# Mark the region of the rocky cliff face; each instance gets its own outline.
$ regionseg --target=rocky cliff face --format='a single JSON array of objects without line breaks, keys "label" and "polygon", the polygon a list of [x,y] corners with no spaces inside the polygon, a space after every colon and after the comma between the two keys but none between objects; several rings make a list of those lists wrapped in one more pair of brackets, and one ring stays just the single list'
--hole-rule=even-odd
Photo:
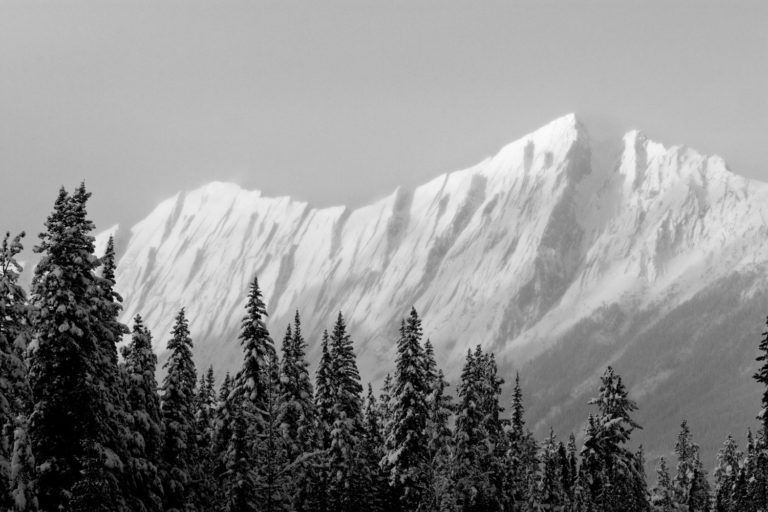
[{"label": "rocky cliff face", "polygon": [[192,325],[198,361],[224,369],[237,367],[241,356],[237,336],[247,285],[257,274],[267,302],[273,336],[278,339],[296,309],[300,309],[312,349],[318,349],[320,333],[340,310],[349,320],[365,380],[379,380],[389,369],[399,319],[415,304],[448,375],[457,375],[468,347],[480,344],[494,351],[511,381],[513,369],[519,369],[532,397],[531,418],[539,429],[555,425],[561,432],[580,431],[588,400],[605,365],[613,364],[625,377],[641,407],[640,420],[651,426],[643,436],[652,457],[671,447],[679,420],[688,417],[705,450],[710,455],[732,426],[739,435],[758,411],[758,390],[750,381],[755,349],[768,303],[766,282],[768,185],[733,175],[720,157],[707,157],[683,146],[666,147],[630,131],[610,166],[593,165],[588,135],[573,114],[557,120],[502,149],[497,155],[467,170],[445,174],[413,190],[399,189],[381,201],[354,210],[342,207],[318,209],[286,197],[273,198],[226,183],[214,183],[163,202],[148,217],[129,230],[113,228],[122,251],[117,274],[118,288],[125,298],[125,321],[140,312],[155,334],[156,348],[162,353],[175,311],[185,305]]}]

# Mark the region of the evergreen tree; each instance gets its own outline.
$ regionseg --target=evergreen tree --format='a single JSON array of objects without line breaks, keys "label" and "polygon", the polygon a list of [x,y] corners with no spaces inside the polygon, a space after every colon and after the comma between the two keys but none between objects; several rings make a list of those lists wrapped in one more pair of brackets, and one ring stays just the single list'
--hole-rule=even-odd
[{"label": "evergreen tree", "polygon": [[214,506],[217,487],[215,476],[216,466],[216,456],[214,451],[215,433],[215,421],[217,402],[214,371],[211,365],[208,370],[200,376],[195,399],[195,422],[196,444],[195,448],[197,456],[195,467],[193,492],[195,504],[199,510],[209,510]]},{"label": "evergreen tree", "polygon": [[537,444],[530,432],[525,427],[525,410],[519,374],[516,375],[512,398],[511,419],[507,433],[506,471],[503,498],[505,509],[520,510],[534,499],[535,481],[538,468]]},{"label": "evergreen tree", "polygon": [[567,470],[563,470],[564,478],[564,486],[567,495],[570,502],[573,504],[575,488],[578,472],[578,457],[575,436],[571,431],[566,449],[567,463]]},{"label": "evergreen tree", "polygon": [[590,422],[582,451],[582,455],[586,465],[590,499],[599,509],[606,512],[619,511],[641,511],[648,510],[649,506],[643,472],[637,457],[624,446],[630,439],[632,431],[640,426],[629,415],[638,408],[630,398],[621,378],[609,366],[601,379],[601,384],[598,396],[589,402],[597,406],[600,414]]},{"label": "evergreen tree", "polygon": [[384,443],[383,430],[379,414],[380,409],[370,384],[368,384],[368,392],[365,404],[362,445],[362,453],[365,464],[369,470],[369,480],[365,488],[364,502],[368,511],[373,512],[383,512],[393,510],[394,500],[390,498],[390,491],[386,471],[380,468],[379,464],[384,454]]},{"label": "evergreen tree", "polygon": [[300,318],[297,310],[294,321],[293,329],[289,326],[283,341],[280,377],[281,389],[279,420],[286,446],[288,459],[294,461],[303,454],[311,451],[314,447],[313,430],[316,414],[313,387],[309,376],[308,365],[306,358],[306,344],[302,335]]},{"label": "evergreen tree", "polygon": [[218,477],[222,488],[221,501],[223,502],[221,509],[225,512],[241,512],[254,511],[259,509],[256,498],[255,488],[257,487],[257,480],[253,466],[248,430],[248,421],[244,413],[244,402],[236,395],[230,393],[225,400],[223,407],[227,411],[223,416],[227,418],[227,427],[229,431],[228,439],[220,458],[223,469]]},{"label": "evergreen tree", "polygon": [[313,476],[314,452],[317,443],[315,433],[316,413],[313,388],[309,375],[306,359],[306,344],[302,335],[300,318],[297,310],[292,329],[289,325],[283,341],[280,377],[280,401],[278,419],[286,452],[286,457],[291,466],[293,477],[290,491],[292,507],[296,510],[307,510],[313,499],[309,494]]},{"label": "evergreen tree", "polygon": [[171,333],[172,337],[167,346],[170,356],[164,367],[167,373],[162,386],[161,413],[164,435],[164,439],[161,460],[161,471],[164,487],[164,509],[169,512],[195,511],[193,500],[193,476],[196,472],[197,455],[196,450],[195,397],[196,371],[192,356],[192,342],[184,309],[182,308],[177,315]]},{"label": "evergreen tree", "polygon": [[561,510],[566,504],[567,500],[563,483],[562,465],[558,449],[558,442],[553,430],[550,428],[550,434],[544,442],[541,449],[540,461],[540,474],[538,490],[537,502],[541,510]]},{"label": "evergreen tree", "polygon": [[153,351],[151,334],[144,324],[140,315],[135,316],[131,343],[123,348],[123,371],[126,388],[126,405],[131,433],[128,443],[130,459],[126,483],[131,497],[129,504],[132,510],[155,511],[162,511],[162,486],[159,475],[159,467],[162,444],[162,423],[159,397],[157,393],[156,369],[157,358]]},{"label": "evergreen tree", "polygon": [[[235,409],[239,408],[246,428],[244,440],[256,484],[253,498],[263,511],[281,510],[285,501],[283,482],[279,480],[277,466],[282,461],[280,448],[278,444],[279,430],[277,423],[277,401],[279,393],[277,375],[277,363],[275,347],[265,322],[267,316],[266,307],[263,301],[257,278],[254,278],[250,286],[246,307],[246,313],[241,324],[240,340],[244,350],[244,358],[242,368],[236,375],[230,398],[238,402]],[[229,443],[238,441],[236,435]]]},{"label": "evergreen tree", "polygon": [[464,511],[482,510],[486,511],[497,510],[502,507],[502,496],[498,486],[496,473],[499,466],[497,458],[497,448],[501,432],[499,417],[498,397],[500,382],[496,377],[495,363],[492,357],[483,353],[478,344],[474,354],[468,351],[466,363],[462,372],[456,421],[454,447],[455,484],[460,509]]},{"label": "evergreen tree", "polygon": [[42,255],[33,279],[31,301],[36,348],[33,353],[30,376],[34,407],[30,420],[30,440],[33,454],[40,469],[38,474],[39,502],[43,510],[125,510],[126,506],[121,486],[121,470],[124,465],[117,396],[118,374],[115,344],[124,328],[117,320],[119,300],[112,290],[113,280],[95,275],[95,269],[102,263],[94,255],[93,223],[87,218],[86,204],[90,195],[82,184],[71,197],[62,187],[35,251]]},{"label": "evergreen tree", "polygon": [[687,507],[687,512],[706,512],[709,507],[709,485],[706,479],[706,473],[699,459],[699,447],[693,440],[686,420],[681,423],[681,429],[675,445],[675,450],[678,460],[677,470],[674,482],[675,496],[677,503]]},{"label": "evergreen tree", "polygon": [[7,232],[0,246],[0,508],[23,510],[34,510],[38,507],[35,486],[34,461],[28,441],[28,418],[31,406],[31,390],[29,386],[26,358],[27,346],[30,340],[30,331],[27,318],[26,294],[18,283],[22,268],[15,258],[23,249],[21,239],[25,236],[23,232],[13,238]]},{"label": "evergreen tree", "polygon": [[333,411],[336,399],[335,396],[335,386],[331,354],[329,347],[329,336],[327,331],[324,331],[322,336],[321,355],[316,375],[316,387],[317,393],[315,397],[318,424],[317,429],[321,449],[327,450],[330,446],[330,434],[334,419],[333,415]]},{"label": "evergreen tree", "polygon": [[655,512],[675,512],[678,508],[675,499],[675,492],[672,480],[664,458],[660,458],[657,470],[657,483],[652,492],[652,496],[651,501]]},{"label": "evergreen tree", "polygon": [[403,510],[415,510],[421,505],[427,486],[429,455],[429,440],[427,431],[429,383],[427,372],[428,365],[421,342],[422,331],[421,321],[413,308],[407,321],[402,322],[397,347],[396,368],[391,408],[392,420],[392,427],[386,442],[390,484],[398,497]]},{"label": "evergreen tree", "polygon": [[743,455],[739,450],[734,438],[729,434],[718,454],[717,459],[717,465],[713,474],[715,482],[714,499],[714,512],[727,512],[731,510],[731,505],[734,497],[733,492],[738,477],[739,469],[742,463]]},{"label": "evergreen tree", "polygon": [[360,449],[362,426],[362,405],[361,400],[362,386],[351,339],[346,329],[346,324],[340,312],[329,340],[334,403],[332,412],[333,424],[330,435],[330,446],[328,452],[328,482],[329,502],[331,509],[340,512],[353,511],[362,507],[363,486],[368,477]]}]

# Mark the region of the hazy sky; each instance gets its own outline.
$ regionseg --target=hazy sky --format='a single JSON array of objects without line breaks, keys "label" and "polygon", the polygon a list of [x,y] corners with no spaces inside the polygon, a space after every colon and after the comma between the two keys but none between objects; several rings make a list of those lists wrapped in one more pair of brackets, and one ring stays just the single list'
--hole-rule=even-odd
[{"label": "hazy sky", "polygon": [[576,111],[593,134],[602,137],[637,127],[666,144],[682,143],[724,156],[735,172],[768,181],[768,1],[737,1],[477,1],[243,1],[0,1],[0,229],[39,231],[61,184],[72,187],[84,178],[94,194],[90,211],[101,229],[119,220],[137,220],[163,198],[215,179],[232,180],[272,195],[285,193],[321,206],[342,203],[359,205],[386,194],[400,184],[413,186],[444,172],[474,164],[506,143],[563,114]]}]

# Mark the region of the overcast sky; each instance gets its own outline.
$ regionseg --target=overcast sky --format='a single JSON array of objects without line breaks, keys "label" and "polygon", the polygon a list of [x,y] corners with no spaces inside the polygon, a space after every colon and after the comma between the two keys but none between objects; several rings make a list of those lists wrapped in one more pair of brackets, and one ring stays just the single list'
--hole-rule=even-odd
[{"label": "overcast sky", "polygon": [[723,155],[735,172],[768,181],[768,3],[764,1],[490,1],[255,1],[8,1],[0,0],[0,229],[39,231],[61,184],[71,188],[84,178],[94,194],[90,209],[98,227],[141,219],[160,199],[214,180],[231,180],[271,195],[288,194],[318,205],[367,203],[400,185],[414,186],[439,174],[474,164],[506,143],[565,113],[576,112],[595,136],[604,137],[639,127],[654,139]]}]

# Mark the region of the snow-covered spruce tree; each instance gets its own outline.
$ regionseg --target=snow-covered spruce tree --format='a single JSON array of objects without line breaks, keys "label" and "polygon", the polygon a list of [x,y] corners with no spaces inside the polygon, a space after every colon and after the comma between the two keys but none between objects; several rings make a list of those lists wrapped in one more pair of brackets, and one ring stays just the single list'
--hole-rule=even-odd
[{"label": "snow-covered spruce tree", "polygon": [[568,451],[565,444],[561,441],[558,441],[557,456],[558,470],[560,478],[560,484],[563,492],[565,507],[566,508],[570,507],[572,503],[573,475],[570,468],[568,457]]},{"label": "snow-covered spruce tree", "polygon": [[396,502],[391,498],[392,494],[388,484],[387,472],[380,467],[380,460],[385,456],[383,430],[380,415],[380,408],[369,382],[365,405],[363,429],[361,447],[362,455],[369,473],[369,480],[366,485],[365,490],[364,502],[367,510],[371,512],[386,512],[392,510]]},{"label": "snow-covered spruce tree", "polygon": [[537,496],[536,501],[540,510],[560,510],[566,505],[567,501],[565,490],[563,487],[562,466],[558,450],[559,446],[554,431],[550,428],[550,433],[543,443],[541,448],[540,457],[540,471],[538,482]]},{"label": "snow-covered spruce tree", "polygon": [[183,307],[176,316],[171,338],[167,345],[170,356],[164,367],[167,373],[163,382],[161,400],[161,414],[164,433],[164,439],[161,460],[161,473],[164,489],[163,504],[166,512],[196,511],[193,499],[193,476],[196,471],[197,456],[196,449],[195,399],[196,371],[192,356],[192,342],[184,309]]},{"label": "snow-covered spruce tree", "polygon": [[125,510],[126,506],[121,486],[121,473],[124,467],[117,398],[118,370],[115,344],[123,327],[116,321],[120,306],[112,290],[113,281],[96,275],[94,271],[101,263],[94,255],[93,223],[87,218],[86,204],[90,195],[82,184],[71,197],[62,187],[35,251],[42,254],[32,282],[31,315],[35,336],[30,373],[34,407],[30,420],[30,440],[39,471],[39,500],[42,510]]},{"label": "snow-covered spruce tree", "polygon": [[230,393],[224,403],[223,407],[226,411],[222,416],[227,418],[228,439],[220,458],[222,468],[219,478],[221,489],[219,508],[225,512],[243,512],[260,510],[256,500],[256,492],[257,482],[250,449],[248,421],[244,414],[244,401]]},{"label": "snow-covered spruce tree", "polygon": [[704,468],[699,458],[699,447],[693,440],[687,421],[683,420],[675,445],[675,450],[678,460],[676,474],[673,482],[676,502],[685,507],[686,512],[706,512],[709,508],[709,486]]},{"label": "snow-covered spruce tree", "polygon": [[421,345],[422,327],[416,309],[412,308],[408,320],[401,323],[400,334],[397,344],[397,353],[391,409],[392,419],[392,427],[386,440],[387,456],[386,466],[389,471],[389,483],[398,499],[403,510],[416,510],[421,506],[428,486],[429,442],[427,426],[429,412],[428,397],[430,390],[425,354]]},{"label": "snow-covered spruce tree", "polygon": [[240,339],[244,352],[243,364],[234,380],[233,390],[230,394],[231,399],[241,401],[242,414],[247,426],[246,441],[256,481],[254,498],[261,510],[271,512],[285,508],[285,481],[278,465],[284,461],[277,419],[277,402],[279,394],[277,372],[277,359],[274,343],[266,327],[267,312],[258,283],[258,279],[254,278],[250,286],[246,307],[246,314],[241,323]]},{"label": "snow-covered spruce tree", "polygon": [[732,510],[731,505],[734,495],[734,490],[740,467],[743,461],[743,455],[739,450],[736,442],[730,433],[718,453],[716,466],[713,473],[715,485],[713,511],[716,512],[728,512]]},{"label": "snow-covered spruce tree", "polygon": [[21,239],[25,236],[23,232],[13,238],[7,232],[0,246],[0,508],[20,510],[37,510],[34,468],[34,460],[28,440],[28,418],[31,406],[31,390],[29,386],[26,354],[31,334],[27,319],[26,296],[18,281],[22,268],[15,258],[23,249]]},{"label": "snow-covered spruce tree", "polygon": [[328,452],[328,481],[329,503],[331,510],[342,512],[359,510],[364,505],[362,501],[365,492],[364,485],[368,479],[367,470],[361,452],[362,422],[362,387],[352,341],[347,331],[343,315],[339,313],[329,340],[332,378],[334,389],[333,424],[330,435],[330,446]]},{"label": "snow-covered spruce tree", "polygon": [[299,511],[307,510],[312,499],[309,495],[315,459],[313,453],[317,447],[317,441],[315,433],[316,411],[313,387],[310,379],[306,357],[306,344],[302,334],[300,316],[297,310],[294,320],[293,329],[289,326],[283,341],[280,374],[280,396],[278,414],[278,419],[286,452],[287,462],[291,465],[290,472],[293,476],[290,483],[290,496],[292,507]]},{"label": "snow-covered spruce tree", "polygon": [[525,410],[519,374],[516,375],[513,391],[510,423],[507,429],[507,452],[505,457],[506,469],[503,500],[506,509],[519,509],[532,500],[531,492],[532,488],[529,482],[534,479],[538,470],[538,446],[533,436],[525,425]]},{"label": "snow-covered spruce tree", "polygon": [[306,359],[306,344],[301,331],[301,320],[297,310],[294,320],[293,328],[289,327],[283,340],[280,376],[280,400],[279,421],[286,445],[287,454],[289,461],[294,461],[305,453],[312,451],[314,447],[314,440],[313,431],[316,414],[313,388],[308,369],[308,363]]},{"label": "snow-covered spruce tree", "polygon": [[609,366],[602,377],[598,396],[588,402],[598,407],[598,415],[594,417],[588,426],[581,455],[587,470],[588,485],[591,502],[600,510],[607,512],[619,511],[628,512],[649,510],[649,505],[644,477],[635,454],[628,450],[625,446],[630,439],[632,431],[640,426],[629,415],[638,408],[630,398],[621,378]]},{"label": "snow-covered spruce tree", "polygon": [[493,486],[491,470],[492,466],[493,446],[487,426],[488,413],[486,409],[488,388],[485,381],[486,357],[478,346],[475,352],[468,351],[465,365],[462,371],[454,436],[454,468],[456,493],[459,509],[463,511],[490,511],[499,509],[500,505]]},{"label": "snow-covered spruce tree", "polygon": [[429,446],[428,485],[428,494],[426,502],[426,510],[433,511],[441,510],[440,506],[443,496],[447,495],[451,486],[452,433],[449,423],[454,407],[452,399],[447,390],[449,383],[445,380],[443,370],[438,370],[428,402],[429,408],[427,430]]},{"label": "snow-covered spruce tree", "polygon": [[195,397],[195,416],[196,448],[197,458],[193,480],[194,484],[193,489],[195,503],[200,510],[211,510],[215,505],[215,499],[217,488],[215,476],[214,433],[214,424],[217,401],[215,386],[215,379],[213,367],[209,366],[208,370],[200,376]]},{"label": "snow-covered spruce tree", "polygon": [[673,483],[664,457],[661,457],[657,469],[657,482],[652,491],[651,501],[654,512],[674,512],[678,510],[677,504],[675,500]]},{"label": "snow-covered spruce tree", "polygon": [[312,499],[312,510],[323,512],[329,511],[329,484],[330,474],[329,455],[331,444],[331,435],[334,419],[334,414],[336,386],[333,372],[331,354],[329,346],[330,339],[327,330],[323,332],[321,346],[321,356],[316,373],[315,386],[315,405],[316,411],[315,438],[320,456],[311,458],[310,486]]},{"label": "snow-covered spruce tree", "polygon": [[156,377],[157,358],[152,348],[151,334],[144,324],[140,315],[135,315],[131,342],[122,349],[123,361],[122,367],[126,389],[126,409],[129,416],[129,425],[131,433],[127,443],[130,457],[127,470],[126,484],[129,491],[129,504],[132,510],[141,511],[162,511],[162,485],[159,475],[159,468],[162,443],[162,423]]}]

